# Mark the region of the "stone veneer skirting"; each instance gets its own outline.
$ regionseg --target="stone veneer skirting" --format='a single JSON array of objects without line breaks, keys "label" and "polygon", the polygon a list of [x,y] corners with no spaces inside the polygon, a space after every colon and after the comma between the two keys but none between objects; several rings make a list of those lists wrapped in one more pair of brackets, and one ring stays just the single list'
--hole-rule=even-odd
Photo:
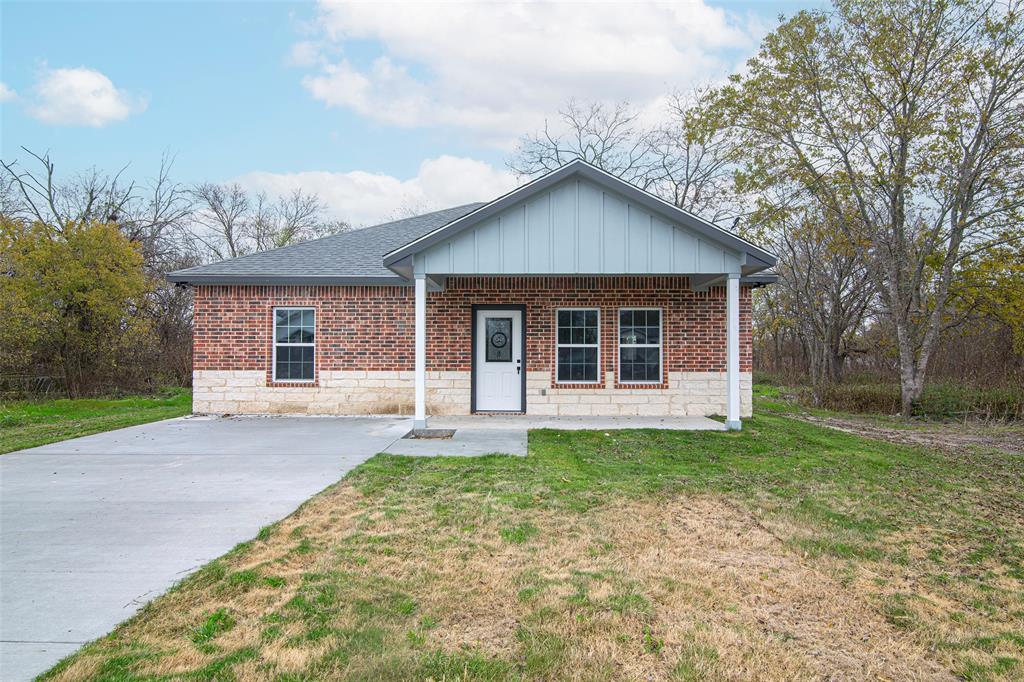
[{"label": "stone veneer skirting", "polygon": [[[393,414],[407,415],[413,413],[414,379],[412,371],[319,371],[317,384],[267,386],[266,372],[249,370],[195,370],[193,374],[193,412],[198,413],[227,414],[334,414],[338,415]],[[726,411],[726,374],[721,372],[668,372],[667,388],[616,388],[613,373],[607,373],[604,387],[552,388],[550,371],[527,372],[527,413],[540,415],[649,416],[695,416],[724,415]],[[427,416],[470,414],[471,374],[465,371],[427,371]],[[740,372],[741,417],[750,417],[752,408],[752,378],[750,372]]]}]

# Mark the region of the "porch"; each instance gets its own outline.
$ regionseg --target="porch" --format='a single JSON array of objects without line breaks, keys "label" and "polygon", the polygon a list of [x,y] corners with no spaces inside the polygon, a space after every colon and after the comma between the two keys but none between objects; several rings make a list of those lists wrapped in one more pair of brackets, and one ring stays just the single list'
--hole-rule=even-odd
[{"label": "porch", "polygon": [[[437,421],[453,415],[492,415],[496,417],[559,417],[550,428],[571,428],[572,417],[623,417],[622,426],[580,426],[575,428],[671,428],[664,419],[724,415],[727,428],[740,429],[741,417],[751,413],[749,351],[741,363],[741,328],[749,340],[750,286],[739,274],[723,273],[715,277],[688,275],[637,276],[433,276],[416,274],[414,300],[415,370],[412,374],[415,428],[442,428]],[[632,426],[630,418],[652,419],[651,425]],[[692,428],[696,422],[678,421],[679,428]]]},{"label": "porch", "polygon": [[640,416],[537,416],[521,414],[509,415],[436,416],[430,419],[430,431],[455,431],[449,438],[403,438],[395,441],[384,452],[391,454],[414,456],[477,456],[489,454],[527,455],[528,431],[536,429],[612,431],[627,429],[656,429],[686,431],[722,431],[727,429],[724,423],[706,417],[696,416],[647,417]]},{"label": "porch", "polygon": [[[426,428],[428,403],[432,405],[428,372],[455,366],[470,375],[470,412],[525,412],[543,416],[596,415],[600,404],[610,405],[609,416],[685,416],[725,414],[727,428],[738,429],[750,403],[743,405],[743,371],[749,386],[749,331],[741,332],[741,300],[749,329],[749,289],[758,285],[757,275],[776,262],[770,253],[592,166],[577,160],[384,255],[384,267],[414,283],[414,413],[417,428]],[[436,349],[439,343],[472,333],[471,358],[454,359]],[[463,289],[457,294],[449,294],[452,279]],[[563,411],[563,403],[579,403]]]},{"label": "porch", "polygon": [[544,429],[567,430],[598,430],[605,431],[629,429],[698,430],[726,430],[725,424],[710,418],[701,416],[677,416],[655,417],[633,416],[537,416],[526,414],[517,415],[490,415],[440,416],[430,419],[430,429],[465,429],[488,430],[519,429],[525,430]]}]

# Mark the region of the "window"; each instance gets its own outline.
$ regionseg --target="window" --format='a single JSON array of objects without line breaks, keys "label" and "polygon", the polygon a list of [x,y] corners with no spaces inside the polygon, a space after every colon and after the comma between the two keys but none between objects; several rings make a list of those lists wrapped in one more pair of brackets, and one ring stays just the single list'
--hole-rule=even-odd
[{"label": "window", "polygon": [[599,363],[599,312],[595,309],[571,309],[557,311],[557,336],[556,343],[557,367],[556,374],[557,382],[566,383],[598,383]]},{"label": "window", "polygon": [[619,381],[623,383],[658,383],[662,382],[661,365],[661,311],[657,309],[622,309],[619,313]]},{"label": "window", "polygon": [[512,362],[511,354],[512,318],[503,317],[499,318],[487,317],[486,322],[486,362]]},{"label": "window", "polygon": [[286,381],[309,382],[314,381],[315,327],[315,310],[311,308],[275,308],[274,313],[274,360],[273,377],[275,381]]}]

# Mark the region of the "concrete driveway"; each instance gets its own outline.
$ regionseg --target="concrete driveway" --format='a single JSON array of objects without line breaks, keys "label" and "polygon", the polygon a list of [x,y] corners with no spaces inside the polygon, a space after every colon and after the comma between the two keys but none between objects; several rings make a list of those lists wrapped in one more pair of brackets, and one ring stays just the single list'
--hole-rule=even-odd
[{"label": "concrete driveway", "polygon": [[0,678],[6,681],[28,679],[42,672],[86,642],[103,635],[190,572],[256,534],[261,527],[287,515],[303,501],[339,479],[344,473],[387,447],[411,428],[411,420],[392,418],[237,417],[231,418],[186,417],[90,436],[0,456]]}]

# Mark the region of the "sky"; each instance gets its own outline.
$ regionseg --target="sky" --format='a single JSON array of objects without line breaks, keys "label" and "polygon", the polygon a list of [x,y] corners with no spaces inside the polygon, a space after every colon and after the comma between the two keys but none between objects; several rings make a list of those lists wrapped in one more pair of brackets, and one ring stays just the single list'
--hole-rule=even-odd
[{"label": "sky", "polygon": [[331,215],[359,225],[376,223],[408,210],[439,208],[496,197],[518,183],[505,164],[522,135],[541,129],[569,101],[629,101],[648,121],[658,118],[667,92],[719,81],[741,68],[782,14],[790,15],[813,2],[719,2],[700,0],[671,3],[498,3],[86,2],[0,1],[0,159],[28,166],[31,160],[22,148],[50,155],[61,177],[95,168],[143,182],[155,174],[164,154],[174,157],[173,178],[181,182],[237,182],[251,190],[279,194],[298,188],[321,195]]}]

